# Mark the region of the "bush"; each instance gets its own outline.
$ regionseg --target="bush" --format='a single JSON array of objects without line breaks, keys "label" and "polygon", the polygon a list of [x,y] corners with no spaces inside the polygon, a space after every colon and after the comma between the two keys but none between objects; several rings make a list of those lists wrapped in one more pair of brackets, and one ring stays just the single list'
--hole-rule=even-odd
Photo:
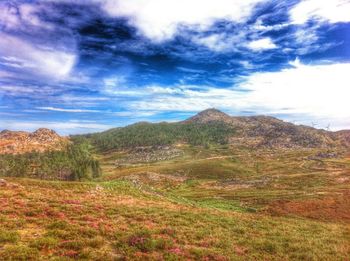
[{"label": "bush", "polygon": [[50,237],[45,237],[37,239],[36,240],[30,243],[30,247],[35,248],[39,250],[46,249],[51,249],[55,248],[58,244],[58,240],[54,238]]},{"label": "bush", "polygon": [[18,241],[20,237],[18,233],[14,231],[8,231],[0,229],[0,243],[16,243]]}]

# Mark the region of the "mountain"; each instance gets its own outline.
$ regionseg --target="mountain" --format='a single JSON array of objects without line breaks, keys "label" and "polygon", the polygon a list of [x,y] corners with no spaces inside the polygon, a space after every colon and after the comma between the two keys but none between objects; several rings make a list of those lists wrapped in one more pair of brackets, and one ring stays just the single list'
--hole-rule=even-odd
[{"label": "mountain", "polygon": [[16,131],[4,130],[0,132],[0,154],[21,154],[29,152],[42,152],[56,150],[60,150],[64,148],[69,142],[68,138],[62,137],[58,135],[55,131],[45,128],[41,128],[31,133],[23,131]]},{"label": "mountain", "polygon": [[181,143],[206,146],[212,144],[224,144],[232,146],[240,146],[252,148],[281,148],[285,149],[304,148],[336,148],[350,144],[345,142],[346,135],[317,129],[311,127],[289,123],[273,117],[265,116],[233,117],[216,109],[212,108],[203,111],[192,117],[186,120],[174,123],[139,123],[120,128],[116,128],[103,132],[83,136],[89,139],[100,151],[117,150],[137,147],[140,146],[158,146],[171,145]]}]

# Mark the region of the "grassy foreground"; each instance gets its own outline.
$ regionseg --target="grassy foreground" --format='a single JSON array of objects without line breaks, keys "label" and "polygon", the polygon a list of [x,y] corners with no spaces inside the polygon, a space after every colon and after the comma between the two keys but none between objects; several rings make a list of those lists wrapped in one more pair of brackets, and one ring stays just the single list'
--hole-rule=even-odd
[{"label": "grassy foreground", "polygon": [[12,178],[7,178],[8,185],[0,188],[0,260],[348,260],[350,256],[350,226],[349,179],[350,159],[342,157],[323,159],[314,158],[315,151],[255,154],[250,151],[233,151],[226,148],[196,149],[186,147],[181,157],[160,162],[135,163],[116,168],[112,165],[116,158],[123,158],[122,153],[109,154],[102,157],[104,177],[95,182],[65,182]]},{"label": "grassy foreground", "polygon": [[183,204],[145,193],[122,181],[102,183],[63,183],[44,181],[21,180],[13,179],[13,185],[0,189],[0,247],[0,260],[67,260],[71,259],[112,260],[145,260],[149,259],[170,260],[200,259],[205,260],[282,260],[288,259],[309,260],[346,260],[350,253],[350,226],[345,223],[328,223],[295,218],[273,217],[258,213],[244,213],[199,207],[194,204]]}]

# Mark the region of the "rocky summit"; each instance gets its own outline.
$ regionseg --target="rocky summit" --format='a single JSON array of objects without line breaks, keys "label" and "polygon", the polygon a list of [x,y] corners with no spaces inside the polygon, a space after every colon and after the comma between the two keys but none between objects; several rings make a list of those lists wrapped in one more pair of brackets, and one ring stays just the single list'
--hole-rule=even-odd
[{"label": "rocky summit", "polygon": [[296,125],[273,117],[260,115],[258,116],[231,116],[216,109],[211,108],[203,111],[183,122],[186,123],[195,123],[208,124],[217,122],[230,126],[234,131],[229,137],[229,143],[233,145],[238,145],[258,147],[291,148],[326,148],[342,146],[342,145],[349,146],[350,144],[350,131],[343,131],[337,133],[314,128],[302,125]]},{"label": "rocky summit", "polygon": [[4,130],[0,132],[0,154],[21,154],[29,152],[42,152],[56,150],[62,150],[69,141],[68,138],[62,137],[58,135],[55,131],[45,128],[41,128],[31,133],[23,131],[16,131]]},{"label": "rocky summit", "polygon": [[229,116],[229,115],[214,108],[210,108],[200,112],[194,116],[184,121],[186,124],[186,122],[201,123],[220,122],[232,123],[232,117]]}]

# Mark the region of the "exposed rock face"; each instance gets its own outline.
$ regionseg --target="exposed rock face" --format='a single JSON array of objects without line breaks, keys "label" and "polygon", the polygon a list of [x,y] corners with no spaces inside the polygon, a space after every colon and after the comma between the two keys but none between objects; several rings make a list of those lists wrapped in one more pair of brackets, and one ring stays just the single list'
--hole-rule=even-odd
[{"label": "exposed rock face", "polygon": [[41,152],[53,150],[60,150],[64,148],[69,142],[68,138],[62,137],[58,135],[55,131],[49,129],[41,128],[32,133],[21,131],[14,131],[4,130],[0,132],[0,154],[19,154],[36,151],[37,152]]}]

